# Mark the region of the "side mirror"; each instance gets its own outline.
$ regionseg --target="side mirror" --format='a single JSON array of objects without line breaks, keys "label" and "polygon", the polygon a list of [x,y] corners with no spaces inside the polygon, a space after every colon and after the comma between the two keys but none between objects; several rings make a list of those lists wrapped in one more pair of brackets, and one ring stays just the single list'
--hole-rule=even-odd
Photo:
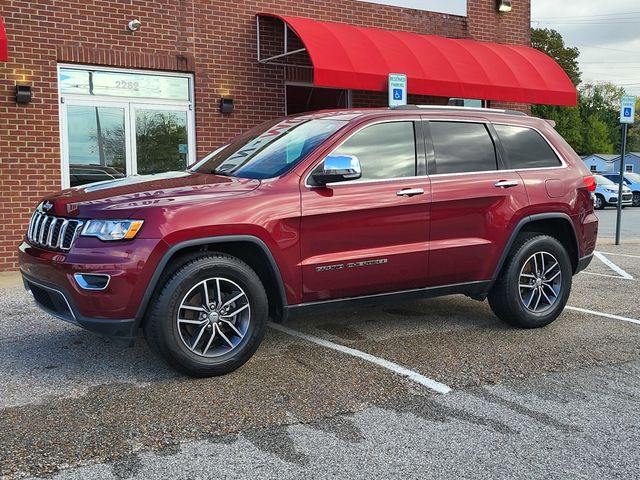
[{"label": "side mirror", "polygon": [[361,167],[358,157],[351,155],[328,155],[325,159],[322,165],[322,170],[313,173],[312,177],[316,184],[321,185],[326,185],[327,183],[338,182],[357,179],[361,177],[362,173]]}]

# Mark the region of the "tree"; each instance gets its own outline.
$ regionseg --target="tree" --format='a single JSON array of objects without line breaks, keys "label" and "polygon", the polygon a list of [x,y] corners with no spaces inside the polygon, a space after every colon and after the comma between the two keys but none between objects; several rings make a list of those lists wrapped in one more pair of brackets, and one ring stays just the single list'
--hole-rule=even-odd
[{"label": "tree", "polygon": [[[533,47],[552,57],[564,70],[575,86],[579,85],[581,81],[581,74],[578,63],[579,49],[567,47],[560,33],[552,29],[543,29],[533,28],[531,34]],[[556,129],[575,150],[580,153],[585,151],[583,139],[584,135],[579,107],[568,107],[544,105],[534,105],[531,112],[536,116],[555,121]]]},{"label": "tree", "polygon": [[581,74],[577,60],[580,53],[577,47],[566,47],[562,36],[558,31],[551,29],[546,29],[533,28],[531,32],[531,41],[533,47],[545,53],[554,59],[565,71],[575,86],[578,86],[581,82]]},{"label": "tree", "polygon": [[583,152],[602,153],[614,153],[615,148],[614,144],[610,139],[610,133],[608,125],[596,114],[591,114],[586,120],[583,125]]},{"label": "tree", "polygon": [[[613,151],[610,152],[586,149],[585,153],[612,153],[617,152],[620,148],[621,129],[619,119],[620,98],[625,94],[624,89],[609,82],[602,82],[604,83],[585,84],[580,87],[579,94],[579,103],[582,118],[586,125],[590,121],[593,126],[594,123],[592,117],[596,118],[605,125],[607,132],[608,143],[612,145]],[[604,140],[599,138],[593,140],[585,138],[583,144],[598,144]],[[601,135],[601,131],[593,131],[585,130],[585,136],[592,135]]]}]

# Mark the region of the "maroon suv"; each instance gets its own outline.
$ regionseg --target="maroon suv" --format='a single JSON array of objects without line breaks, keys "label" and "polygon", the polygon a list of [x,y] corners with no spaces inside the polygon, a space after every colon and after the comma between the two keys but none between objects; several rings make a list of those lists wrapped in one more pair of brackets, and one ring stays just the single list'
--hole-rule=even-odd
[{"label": "maroon suv", "polygon": [[579,158],[548,122],[514,112],[479,109],[403,107],[395,109],[320,112],[281,119],[262,125],[222,147],[186,171],[126,178],[64,190],[43,200],[32,217],[25,240],[20,246],[20,266],[25,284],[39,306],[51,314],[94,331],[132,341],[141,327],[151,348],[176,369],[194,376],[220,375],[238,368],[254,354],[264,335],[268,317],[279,321],[310,310],[394,299],[460,294],[488,302],[496,315],[509,324],[530,329],[547,325],[562,312],[570,292],[572,276],[590,264],[598,228],[591,195],[596,183]]}]

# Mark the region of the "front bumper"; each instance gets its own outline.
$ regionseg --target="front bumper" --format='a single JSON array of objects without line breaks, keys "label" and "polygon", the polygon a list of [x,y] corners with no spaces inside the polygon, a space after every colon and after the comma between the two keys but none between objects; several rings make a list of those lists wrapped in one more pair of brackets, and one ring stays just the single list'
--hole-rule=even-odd
[{"label": "front bumper", "polygon": [[[144,313],[143,299],[158,260],[162,255],[164,247],[160,239],[138,239],[126,243],[108,244],[92,238],[77,240],[70,252],[52,251],[35,246],[25,241],[19,247],[20,268],[26,288],[31,292],[38,306],[49,313],[63,320],[71,322],[92,331],[112,336],[130,339],[136,336],[137,328]],[[88,288],[79,281],[78,274],[108,278],[107,284],[102,288]]]},{"label": "front bumper", "polygon": [[83,316],[74,305],[72,300],[67,292],[57,286],[47,284],[33,278],[21,271],[25,289],[30,292],[37,305],[46,312],[60,319],[77,325],[94,332],[119,338],[131,343],[137,335],[137,322],[133,319],[120,319],[116,320],[93,318]]}]

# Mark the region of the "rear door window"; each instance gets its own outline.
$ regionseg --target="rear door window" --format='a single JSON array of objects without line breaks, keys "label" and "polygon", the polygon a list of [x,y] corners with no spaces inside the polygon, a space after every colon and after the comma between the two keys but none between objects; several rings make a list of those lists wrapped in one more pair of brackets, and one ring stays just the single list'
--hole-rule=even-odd
[{"label": "rear door window", "polygon": [[506,154],[506,160],[510,168],[516,169],[557,167],[561,165],[560,160],[549,144],[539,133],[532,129],[524,127],[507,125],[494,124],[495,129],[501,142]]},{"label": "rear door window", "polygon": [[495,146],[486,125],[482,123],[431,121],[429,125],[435,154],[435,171],[430,174],[466,173],[497,170],[497,163]]}]

